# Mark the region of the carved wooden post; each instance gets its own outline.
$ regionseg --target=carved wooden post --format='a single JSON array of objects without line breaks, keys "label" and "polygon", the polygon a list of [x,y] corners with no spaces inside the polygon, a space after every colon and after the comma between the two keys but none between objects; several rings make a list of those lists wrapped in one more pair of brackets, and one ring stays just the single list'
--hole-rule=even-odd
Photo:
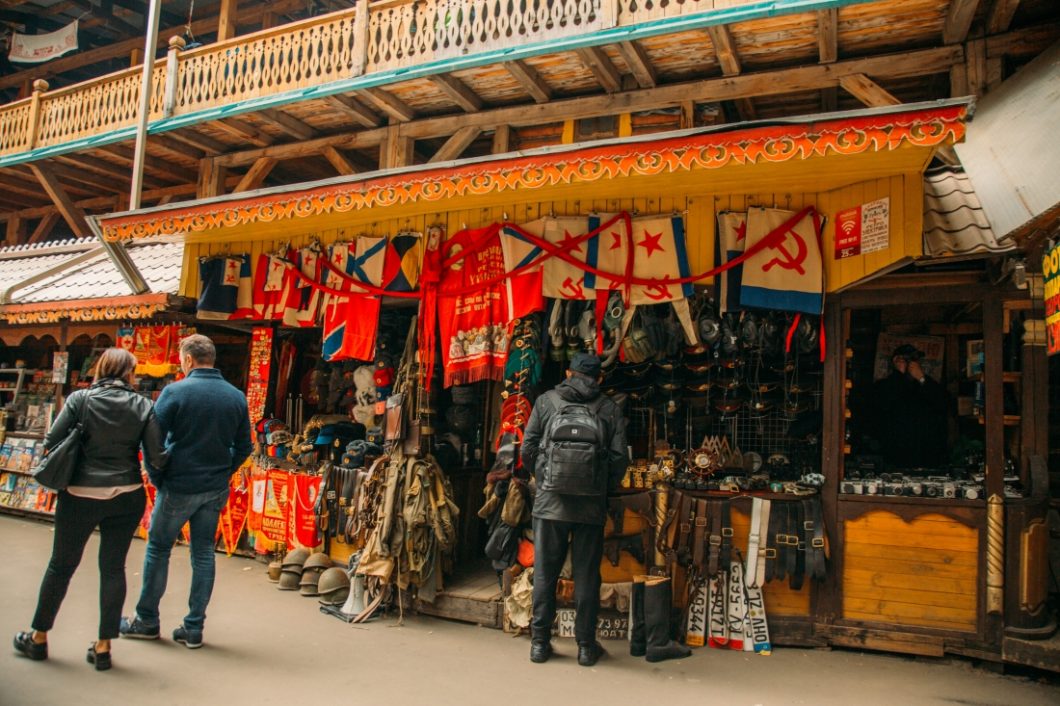
[{"label": "carved wooden post", "polygon": [[369,0],[357,0],[355,20],[353,28],[354,40],[352,51],[353,57],[352,76],[358,76],[363,75],[366,69],[368,52],[369,19]]},{"label": "carved wooden post", "polygon": [[618,24],[619,7],[618,9],[618,0],[599,0],[598,16],[601,18],[600,21],[603,29],[614,27]]},{"label": "carved wooden post", "polygon": [[28,122],[28,128],[29,132],[27,142],[27,147],[31,149],[36,147],[41,125],[41,102],[42,94],[48,90],[49,86],[48,82],[42,79],[36,79],[32,85],[33,91],[31,95],[31,104]]},{"label": "carved wooden post", "polygon": [[163,108],[163,118],[172,117],[175,109],[179,75],[178,53],[186,47],[186,41],[181,36],[174,36],[169,39],[169,46],[167,56],[166,73]]}]

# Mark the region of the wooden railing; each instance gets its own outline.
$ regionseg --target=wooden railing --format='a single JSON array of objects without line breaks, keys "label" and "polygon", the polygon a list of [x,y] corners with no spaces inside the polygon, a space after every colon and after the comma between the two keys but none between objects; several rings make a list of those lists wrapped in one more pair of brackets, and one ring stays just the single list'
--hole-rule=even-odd
[{"label": "wooden railing", "polygon": [[[356,7],[187,51],[179,38],[172,39],[168,56],[154,64],[150,120],[155,120],[327,83],[368,73],[415,66],[428,62],[561,37],[581,35],[605,28],[744,4],[754,0],[378,0],[359,0]],[[0,156],[59,144],[132,126],[136,123],[142,68],[136,67],[51,92],[44,81],[35,82],[33,96],[0,107]]]}]

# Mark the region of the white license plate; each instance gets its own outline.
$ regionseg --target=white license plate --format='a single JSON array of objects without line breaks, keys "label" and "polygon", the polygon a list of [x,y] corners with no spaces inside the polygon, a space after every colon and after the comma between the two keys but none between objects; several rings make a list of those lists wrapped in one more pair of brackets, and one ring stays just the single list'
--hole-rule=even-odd
[{"label": "white license plate", "polygon": [[[629,617],[616,613],[598,616],[597,629],[597,638],[604,640],[624,640],[628,638],[629,622]],[[557,625],[556,636],[562,638],[575,638],[575,609],[559,609],[557,613]]]}]

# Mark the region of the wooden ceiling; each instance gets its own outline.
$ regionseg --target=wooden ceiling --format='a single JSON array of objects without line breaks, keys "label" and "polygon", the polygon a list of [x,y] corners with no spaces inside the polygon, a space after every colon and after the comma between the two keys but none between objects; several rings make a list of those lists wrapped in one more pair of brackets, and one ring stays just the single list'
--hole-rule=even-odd
[{"label": "wooden ceiling", "polygon": [[[292,184],[389,167],[421,164],[576,141],[749,120],[767,119],[984,93],[1060,38],[1060,4],[1049,0],[890,0],[657,36],[638,41],[560,52],[407,81],[196,124],[150,137],[145,172],[144,206],[271,186]],[[7,220],[7,243],[37,241],[77,232],[77,213],[119,212],[127,207],[133,144],[128,142],[0,169],[0,220]],[[238,9],[240,34],[294,4],[276,0],[269,4],[243,2]],[[11,73],[0,75],[0,88],[24,84]],[[140,3],[114,0],[113,11]],[[34,6],[16,2],[13,12]],[[122,18],[142,23],[142,15]],[[215,25],[218,7],[211,6]]]}]

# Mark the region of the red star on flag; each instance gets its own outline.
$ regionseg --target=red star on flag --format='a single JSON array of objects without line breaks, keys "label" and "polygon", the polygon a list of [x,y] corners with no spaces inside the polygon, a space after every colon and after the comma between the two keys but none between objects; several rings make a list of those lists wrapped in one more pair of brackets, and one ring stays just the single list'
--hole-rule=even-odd
[{"label": "red star on flag", "polygon": [[622,245],[621,236],[622,234],[619,232],[614,232],[614,230],[611,234],[614,240],[610,248],[610,250],[620,249]]},{"label": "red star on flag", "polygon": [[558,244],[561,248],[569,251],[570,252],[576,252],[581,253],[583,252],[580,245],[574,245],[573,242],[577,240],[578,236],[572,235],[565,228],[563,240]]},{"label": "red star on flag", "polygon": [[659,242],[662,236],[662,231],[656,234],[652,234],[645,230],[644,235],[644,239],[637,244],[645,248],[649,258],[655,250],[664,251],[664,249]]}]

